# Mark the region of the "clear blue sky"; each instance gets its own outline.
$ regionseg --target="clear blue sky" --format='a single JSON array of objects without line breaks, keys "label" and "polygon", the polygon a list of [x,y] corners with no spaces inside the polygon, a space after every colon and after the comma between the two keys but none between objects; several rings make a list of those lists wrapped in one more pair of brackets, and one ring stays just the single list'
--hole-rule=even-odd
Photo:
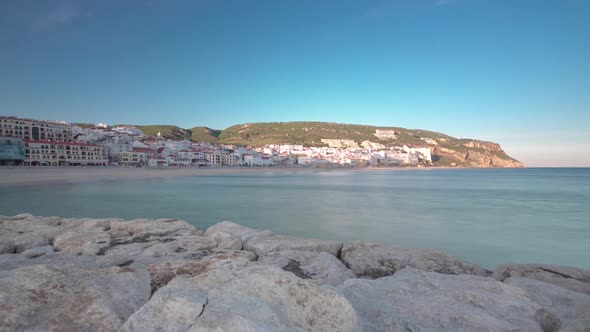
[{"label": "clear blue sky", "polygon": [[199,125],[220,128],[244,122],[310,120],[430,129],[459,137],[471,137],[499,142],[508,153],[532,166],[590,166],[590,0],[525,1],[515,0],[422,0],[394,1],[268,0],[196,0],[90,1],[24,0],[0,2],[0,114],[95,123],[173,124],[188,128]]}]

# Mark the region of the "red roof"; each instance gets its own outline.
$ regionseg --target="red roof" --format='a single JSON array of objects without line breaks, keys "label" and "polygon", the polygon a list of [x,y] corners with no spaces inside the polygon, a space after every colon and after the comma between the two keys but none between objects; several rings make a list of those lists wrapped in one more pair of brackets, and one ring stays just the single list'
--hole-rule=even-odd
[{"label": "red roof", "polygon": [[61,145],[80,146],[103,147],[102,146],[93,144],[82,143],[74,142],[63,142],[57,141],[37,140],[29,140],[25,139],[24,141],[27,143],[31,143],[48,144]]},{"label": "red roof", "polygon": [[159,153],[162,153],[166,147],[161,147],[157,149],[158,154]]},{"label": "red roof", "polygon": [[157,152],[150,148],[133,147],[133,152],[147,153],[154,154]]}]

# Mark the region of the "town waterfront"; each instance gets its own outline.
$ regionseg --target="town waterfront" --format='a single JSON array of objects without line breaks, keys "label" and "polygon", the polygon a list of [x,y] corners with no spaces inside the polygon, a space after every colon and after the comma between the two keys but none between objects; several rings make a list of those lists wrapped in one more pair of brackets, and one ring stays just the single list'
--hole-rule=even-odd
[{"label": "town waterfront", "polygon": [[[434,248],[492,269],[499,264],[508,262],[557,264],[590,268],[590,169],[560,168],[494,169],[336,170],[295,170],[270,168],[254,171],[226,170],[223,174],[203,171],[202,176],[155,177],[107,181],[15,184],[8,181],[11,170],[5,168],[0,175],[0,215],[31,213],[37,215],[71,217],[170,218],[184,219],[202,229],[223,220],[229,220],[260,229],[269,229],[279,234],[348,241],[357,240],[388,243],[408,247]],[[86,173],[91,177],[92,169],[86,169]]]}]

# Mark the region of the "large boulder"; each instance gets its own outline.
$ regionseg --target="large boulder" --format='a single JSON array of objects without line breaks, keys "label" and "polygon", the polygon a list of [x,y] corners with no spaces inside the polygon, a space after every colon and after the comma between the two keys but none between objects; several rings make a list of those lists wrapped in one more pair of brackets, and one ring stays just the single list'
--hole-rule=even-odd
[{"label": "large boulder", "polygon": [[0,254],[0,271],[10,270],[16,268],[23,266],[29,265],[31,264],[27,264],[32,260],[23,255],[11,254]]},{"label": "large boulder", "polygon": [[447,274],[467,274],[483,276],[487,276],[492,273],[478,266],[435,250],[427,249],[414,249],[364,242],[354,242],[343,247],[341,257],[342,261],[359,277],[373,279],[392,275],[403,268],[410,267],[426,271]]},{"label": "large boulder", "polygon": [[267,236],[261,236],[253,237],[244,242],[244,250],[249,250],[260,256],[270,252],[286,250],[294,250],[318,252],[326,252],[335,256],[338,257],[343,246],[343,243],[338,241],[316,239],[310,238],[303,238],[279,235],[269,235]]},{"label": "large boulder", "polygon": [[206,295],[195,283],[187,279],[179,277],[170,282],[168,285],[158,290],[147,303],[132,315],[121,328],[120,331],[135,331],[139,332],[150,331],[168,331],[175,332],[188,331],[193,322],[199,318],[208,302]]},{"label": "large boulder", "polygon": [[110,235],[101,229],[93,228],[95,229],[81,229],[73,228],[59,235],[56,236],[53,242],[54,251],[61,251],[79,255],[95,255],[101,252],[110,246]]},{"label": "large boulder", "polygon": [[561,320],[561,329],[566,330],[586,329],[590,331],[590,296],[585,294],[572,291],[537,280],[525,278],[512,277],[504,280],[504,283],[517,287],[525,291],[528,297],[545,309],[555,314]]},{"label": "large boulder", "polygon": [[47,246],[37,247],[30,249],[24,251],[19,254],[28,258],[33,258],[42,256],[46,254],[53,253],[54,251],[53,247],[49,245]]},{"label": "large boulder", "polygon": [[229,271],[221,268],[212,270],[193,278],[181,280],[177,278],[157,291],[149,302],[131,316],[121,330],[126,331],[297,331],[359,331],[358,317],[349,302],[335,291],[322,288],[275,267],[254,265],[237,271]]},{"label": "large boulder", "polygon": [[[117,266],[88,266],[87,261],[76,265],[76,260],[80,257],[62,253],[53,255],[65,256],[63,261],[68,261],[73,264],[66,265],[52,264],[32,264],[0,271],[0,330],[21,331],[115,331],[137,310],[148,301],[150,295],[149,278],[147,271]],[[36,261],[41,262],[45,256],[35,259],[26,259],[32,263]]]},{"label": "large boulder", "polygon": [[296,250],[285,250],[266,253],[257,260],[261,264],[278,266],[284,270],[290,272],[303,279],[309,279],[315,283],[320,285],[325,284],[338,285],[348,279],[356,277],[353,272],[346,267],[341,261],[334,256],[325,252],[316,252]]},{"label": "large boulder", "polygon": [[[209,250],[191,254],[171,259],[160,260],[144,265],[150,274],[152,293],[178,276],[192,277],[216,268],[223,267],[235,270],[243,268],[256,258],[254,254],[242,251],[222,250]],[[132,266],[136,266],[135,262]]]},{"label": "large boulder", "polygon": [[542,332],[555,331],[559,324],[558,319],[539,305],[530,300],[521,289],[504,284],[491,278],[469,275],[449,275],[408,268],[398,271],[395,275],[374,280],[362,279],[349,279],[338,288],[355,308],[360,318],[363,331],[536,331]]},{"label": "large boulder", "polygon": [[122,220],[116,221],[112,221],[110,224],[110,231],[114,234],[123,234],[136,235],[143,234],[153,236],[189,235],[203,235],[202,231],[198,230],[193,226],[184,221],[175,219],[137,219],[129,221]]},{"label": "large boulder", "polygon": [[[108,255],[124,255],[129,256],[136,261],[153,261],[154,258],[162,258],[170,256],[181,256],[188,253],[217,248],[217,242],[211,238],[200,236],[191,235],[187,236],[167,237],[151,237],[145,238],[141,237],[129,237],[124,241],[120,238],[112,241],[109,247],[102,250],[101,254]],[[140,242],[138,239],[142,239]]]},{"label": "large boulder", "polygon": [[20,253],[29,249],[37,247],[46,246],[50,244],[50,240],[46,234],[40,233],[23,233],[25,234],[18,235],[13,238],[12,243],[14,243],[14,253]]},{"label": "large boulder", "polygon": [[237,224],[230,221],[225,221],[218,223],[211,226],[205,231],[205,236],[213,236],[215,233],[220,232],[231,234],[239,238],[243,242],[244,242],[253,237],[262,236],[267,236],[273,233],[269,230],[260,230]]},{"label": "large boulder", "polygon": [[132,261],[129,257],[123,256],[104,256],[82,255],[74,255],[70,253],[60,252],[51,252],[37,257],[29,258],[21,254],[12,254],[0,255],[0,270],[10,270],[33,265],[39,265],[56,266],[65,271],[74,270],[93,270],[99,268],[106,268],[116,266],[122,267],[131,265]]},{"label": "large boulder", "polygon": [[524,277],[541,281],[574,291],[590,295],[590,270],[572,267],[553,265],[531,264],[505,264],[497,267],[493,274],[494,278],[500,281],[513,277]]},{"label": "large boulder", "polygon": [[241,250],[243,246],[241,239],[237,236],[232,234],[220,231],[213,231],[206,235],[218,242],[218,248],[221,249],[237,250]]}]

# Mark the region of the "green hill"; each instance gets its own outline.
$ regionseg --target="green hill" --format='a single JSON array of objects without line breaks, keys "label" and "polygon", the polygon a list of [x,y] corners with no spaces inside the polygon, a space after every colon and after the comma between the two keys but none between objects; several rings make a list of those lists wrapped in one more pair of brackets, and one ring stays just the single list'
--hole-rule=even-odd
[{"label": "green hill", "polygon": [[163,137],[173,139],[188,139],[194,142],[205,142],[223,144],[232,144],[246,146],[257,146],[282,143],[309,146],[326,146],[321,139],[340,139],[353,140],[359,144],[366,141],[392,146],[428,147],[431,151],[434,166],[493,167],[519,167],[523,165],[507,155],[498,144],[471,139],[457,138],[441,133],[417,129],[409,129],[397,127],[383,127],[363,125],[320,122],[274,122],[272,123],[255,123],[235,125],[223,130],[216,130],[206,127],[196,127],[189,129],[184,129],[176,126],[166,125],[135,126],[147,135],[157,135],[158,130]]},{"label": "green hill", "polygon": [[219,136],[222,131],[218,130],[211,129],[207,127],[195,127],[190,129],[191,133],[191,140],[194,142],[202,142],[215,143],[219,141]]},{"label": "green hill", "polygon": [[[438,133],[418,130],[411,130],[395,127],[379,127],[363,125],[316,122],[277,122],[273,123],[257,123],[236,125],[223,130],[219,136],[220,142],[244,145],[259,145],[277,143],[299,144],[307,146],[325,146],[321,139],[350,139],[360,143],[366,140],[385,144],[395,142],[424,144],[420,137],[435,138],[451,138],[446,135]],[[396,131],[396,138],[381,138],[375,135],[376,130]]]},{"label": "green hill", "polygon": [[191,129],[184,129],[177,126],[171,125],[114,125],[117,126],[126,126],[135,127],[140,130],[146,135],[155,136],[160,132],[163,137],[169,139],[182,140],[186,139],[187,141],[191,139]]}]

